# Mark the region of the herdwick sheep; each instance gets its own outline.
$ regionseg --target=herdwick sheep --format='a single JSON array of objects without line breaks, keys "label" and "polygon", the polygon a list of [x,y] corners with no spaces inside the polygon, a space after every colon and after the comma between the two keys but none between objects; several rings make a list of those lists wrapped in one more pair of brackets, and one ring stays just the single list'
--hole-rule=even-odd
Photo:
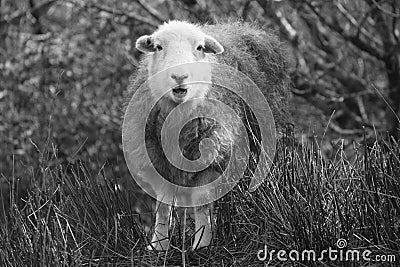
[{"label": "herdwick sheep", "polygon": [[[189,187],[207,184],[220,175],[231,147],[237,137],[246,133],[240,132],[234,118],[208,103],[203,105],[202,97],[221,100],[235,110],[251,129],[257,132],[257,121],[251,121],[251,117],[244,117],[246,108],[235,95],[209,84],[190,84],[191,81],[205,80],[213,82],[213,64],[207,64],[201,70],[197,68],[182,67],[182,63],[195,62],[218,63],[230,66],[246,74],[259,88],[267,100],[273,115],[278,134],[290,121],[288,102],[290,85],[287,73],[287,63],[282,45],[274,34],[262,30],[251,24],[240,22],[221,23],[216,25],[196,25],[181,21],[171,21],[162,25],[152,35],[144,35],[137,39],[136,48],[144,54],[138,70],[132,77],[128,91],[128,101],[142,85],[148,83],[134,109],[141,113],[142,107],[153,101],[154,96],[162,92],[164,95],[152,109],[145,128],[147,145],[135,144],[135,133],[141,131],[140,127],[131,129],[133,157],[134,169],[139,172],[145,163],[142,159],[146,152],[161,175],[173,183]],[[204,138],[210,138],[216,144],[211,152],[213,161],[208,168],[199,172],[191,172],[178,169],[167,161],[161,146],[161,128],[171,110],[179,104],[195,98],[201,98],[192,109],[207,109],[216,116],[221,117],[224,126],[205,118],[198,118],[187,123],[180,133],[179,144],[184,156],[189,159],[196,159],[199,155],[199,143]],[[195,233],[193,248],[201,248],[209,245],[212,238],[211,224],[212,204],[194,207]],[[154,234],[149,249],[164,250],[169,246],[168,233],[171,206],[158,202]],[[148,78],[166,69],[161,78],[154,81]],[[192,200],[195,206],[203,196],[194,194]],[[257,154],[260,150],[254,147],[256,143],[249,141],[253,147],[251,151]]]}]

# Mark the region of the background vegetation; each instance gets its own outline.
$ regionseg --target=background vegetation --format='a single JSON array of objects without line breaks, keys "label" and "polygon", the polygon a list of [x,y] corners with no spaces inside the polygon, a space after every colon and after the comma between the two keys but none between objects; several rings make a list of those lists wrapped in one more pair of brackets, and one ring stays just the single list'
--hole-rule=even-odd
[{"label": "background vegetation", "polygon": [[106,1],[98,0],[0,0],[0,168],[1,204],[0,261],[4,265],[103,264],[107,262],[151,266],[155,264],[182,262],[182,256],[176,251],[158,258],[142,250],[145,243],[145,227],[150,225],[152,207],[138,190],[116,193],[112,184],[126,181],[129,176],[121,149],[121,107],[129,76],[138,65],[139,54],[133,46],[139,35],[151,33],[162,21],[177,19],[211,23],[231,17],[255,22],[266,28],[274,28],[286,45],[292,64],[293,95],[292,104],[296,132],[314,147],[299,154],[290,146],[280,148],[285,157],[277,157],[276,176],[282,177],[254,195],[248,195],[240,186],[220,203],[218,238],[212,251],[186,254],[187,264],[258,266],[254,253],[266,243],[272,248],[324,249],[340,237],[347,238],[352,247],[366,247],[392,254],[399,251],[399,206],[400,202],[398,145],[400,105],[400,3],[395,0],[274,1],[260,0],[209,1],[205,0]]}]

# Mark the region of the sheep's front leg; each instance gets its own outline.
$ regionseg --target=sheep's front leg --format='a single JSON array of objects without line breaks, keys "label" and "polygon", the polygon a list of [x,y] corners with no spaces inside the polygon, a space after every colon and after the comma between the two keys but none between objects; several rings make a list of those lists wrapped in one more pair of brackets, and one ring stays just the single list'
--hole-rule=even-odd
[{"label": "sheep's front leg", "polygon": [[208,246],[210,245],[212,238],[212,230],[211,223],[212,225],[211,217],[213,204],[209,204],[208,205],[200,206],[194,208],[195,226],[195,237],[193,245],[193,249],[196,249]]},{"label": "sheep's front leg", "polygon": [[169,246],[169,227],[171,215],[171,206],[168,205],[161,202],[157,202],[156,215],[156,219],[153,236],[152,237],[151,243],[152,244],[147,247],[149,250],[166,250]]},{"label": "sheep's front leg", "polygon": [[[193,245],[193,249],[196,249],[208,246],[210,245],[212,238],[212,224],[213,206],[212,202],[209,204],[197,206],[200,204],[209,202],[213,200],[215,196],[215,191],[210,191],[198,190],[191,196],[194,207],[195,231],[195,236]],[[201,186],[209,183],[217,179],[221,175],[213,169],[207,169],[199,174],[195,179],[196,183],[196,186]]]}]

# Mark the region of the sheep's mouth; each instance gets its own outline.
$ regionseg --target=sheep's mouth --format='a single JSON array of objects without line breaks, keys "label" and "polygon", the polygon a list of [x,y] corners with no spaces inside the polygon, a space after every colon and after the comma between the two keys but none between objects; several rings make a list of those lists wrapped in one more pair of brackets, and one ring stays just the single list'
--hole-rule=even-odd
[{"label": "sheep's mouth", "polygon": [[177,97],[182,97],[186,96],[187,92],[187,88],[185,87],[180,87],[182,86],[178,87],[177,87],[173,89],[172,90],[173,95]]}]

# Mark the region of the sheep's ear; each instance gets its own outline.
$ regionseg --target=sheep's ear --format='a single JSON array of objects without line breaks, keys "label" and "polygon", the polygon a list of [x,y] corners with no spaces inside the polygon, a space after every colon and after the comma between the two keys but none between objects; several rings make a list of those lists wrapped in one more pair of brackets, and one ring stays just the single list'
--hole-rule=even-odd
[{"label": "sheep's ear", "polygon": [[139,37],[136,42],[136,49],[144,53],[153,52],[156,50],[154,44],[153,37],[148,35],[144,35],[140,37]]},{"label": "sheep's ear", "polygon": [[209,53],[220,54],[224,52],[224,48],[223,47],[217,40],[212,37],[208,35],[206,35],[205,38],[205,42],[204,51],[205,53]]}]

